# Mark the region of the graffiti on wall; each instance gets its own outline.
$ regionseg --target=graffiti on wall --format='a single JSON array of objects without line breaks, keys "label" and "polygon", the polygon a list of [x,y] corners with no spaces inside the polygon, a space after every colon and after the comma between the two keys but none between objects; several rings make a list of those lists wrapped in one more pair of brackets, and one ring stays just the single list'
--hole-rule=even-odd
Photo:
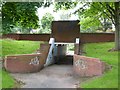
[{"label": "graffiti on wall", "polygon": [[87,68],[87,64],[84,60],[80,59],[78,60],[76,60],[74,64],[76,65],[74,66],[76,66],[80,69],[86,69]]},{"label": "graffiti on wall", "polygon": [[36,57],[32,59],[31,60],[29,64],[32,65],[39,65],[39,59],[36,55]]}]

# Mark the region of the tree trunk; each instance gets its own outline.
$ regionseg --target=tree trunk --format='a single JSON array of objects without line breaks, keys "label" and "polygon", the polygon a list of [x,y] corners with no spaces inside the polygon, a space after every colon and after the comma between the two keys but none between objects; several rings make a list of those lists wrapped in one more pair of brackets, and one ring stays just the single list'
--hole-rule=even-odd
[{"label": "tree trunk", "polygon": [[115,33],[115,50],[120,50],[120,16],[119,13],[120,15],[119,10],[120,9],[119,6],[120,6],[119,3],[120,2],[115,2],[115,30],[116,28]]}]

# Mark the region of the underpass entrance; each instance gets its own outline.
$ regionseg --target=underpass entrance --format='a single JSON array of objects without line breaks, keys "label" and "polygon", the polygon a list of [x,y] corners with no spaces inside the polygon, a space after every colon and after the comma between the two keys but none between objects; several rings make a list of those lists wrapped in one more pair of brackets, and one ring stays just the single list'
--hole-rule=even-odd
[{"label": "underpass entrance", "polygon": [[80,27],[78,19],[77,21],[53,21],[52,24],[51,29],[52,31],[49,42],[42,44],[40,44],[40,48],[38,53],[28,54],[15,55],[11,56],[6,56],[4,64],[6,70],[10,72],[20,73],[33,72],[37,72],[41,70],[44,67],[48,66],[52,64],[68,64],[72,65],[73,63],[73,55],[67,54],[69,53],[67,49],[68,45],[72,44],[74,48],[73,53],[79,55],[80,51],[80,38],[79,40],[80,32]]},{"label": "underpass entrance", "polygon": [[[54,52],[51,58],[54,57],[54,62],[57,64],[73,64],[73,55],[71,55],[71,52],[68,52],[68,49],[67,49],[69,45],[73,45],[74,46],[73,50],[74,49],[72,53],[76,54],[79,54],[80,52],[80,38],[79,40],[80,32],[80,28],[79,21],[53,21],[52,24],[52,28],[51,26],[52,32],[51,37],[49,41],[49,43],[54,50]],[[50,65],[49,61],[53,61],[51,60],[50,59],[50,58],[51,54],[48,54],[48,56],[49,60],[48,58],[47,60]],[[52,53],[52,48],[51,50],[50,48],[51,51],[48,51]]]},{"label": "underpass entrance", "polygon": [[[42,44],[40,44],[40,48],[39,53],[30,54],[20,55],[7,56],[5,59],[4,64],[6,70],[13,73],[24,73],[37,72],[39,73],[28,74],[30,75],[22,74],[22,79],[21,76],[21,74],[15,75],[16,79],[17,79],[21,78],[23,82],[28,83],[23,87],[26,88],[31,87],[31,88],[35,87],[42,88],[40,87],[53,88],[59,87],[61,88],[69,87],[74,88],[76,84],[77,81],[81,81],[77,79],[75,79],[74,75],[76,75],[84,77],[88,77],[93,76],[102,75],[105,69],[105,63],[102,62],[97,58],[88,57],[79,55],[80,53],[80,37],[79,39],[80,33],[80,28],[79,21],[54,21],[53,20],[51,30],[52,28],[52,33],[49,42]],[[68,45],[73,45],[74,48],[73,49],[72,56],[71,54],[68,50]],[[47,67],[45,66],[49,66],[49,67],[42,69],[43,67]],[[55,65],[55,64],[59,64],[60,65]],[[61,64],[65,64],[66,65],[61,65]],[[74,58],[74,63],[73,61]],[[57,83],[55,82],[58,81]]]}]

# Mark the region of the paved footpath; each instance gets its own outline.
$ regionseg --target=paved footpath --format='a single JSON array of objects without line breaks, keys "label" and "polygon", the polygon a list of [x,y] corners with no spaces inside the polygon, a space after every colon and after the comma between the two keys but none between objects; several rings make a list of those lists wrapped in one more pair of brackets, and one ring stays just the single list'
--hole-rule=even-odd
[{"label": "paved footpath", "polygon": [[22,74],[10,74],[17,79],[18,81],[22,81],[22,82],[26,84],[24,86],[23,84],[21,88],[75,88],[81,83],[79,82],[83,82],[83,81],[87,79],[85,78],[79,78],[74,76],[73,74],[73,70],[72,65],[52,65],[50,66],[49,66],[45,68],[43,68],[40,72],[36,73]]}]

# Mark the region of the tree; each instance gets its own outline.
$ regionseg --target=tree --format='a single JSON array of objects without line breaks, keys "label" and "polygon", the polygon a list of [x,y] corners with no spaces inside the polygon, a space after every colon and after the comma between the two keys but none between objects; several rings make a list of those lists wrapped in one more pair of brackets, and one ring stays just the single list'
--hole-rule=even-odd
[{"label": "tree", "polygon": [[55,9],[54,7],[55,11],[57,11],[62,9],[67,10],[73,8],[77,5],[78,2],[73,2],[70,0],[68,1],[70,2],[67,1],[68,2],[63,1],[65,2],[58,2],[60,1],[56,2],[55,3]]},{"label": "tree", "polygon": [[96,17],[97,15],[98,18],[102,17],[110,19],[115,26],[115,30],[116,28],[115,33],[115,50],[120,50],[120,40],[119,42],[120,34],[120,10],[119,12],[120,8],[120,2],[92,2],[94,3],[89,3],[90,7],[91,8],[89,8],[85,10],[83,10],[87,13],[86,14],[83,12],[84,16],[88,17],[86,16]]},{"label": "tree", "polygon": [[86,33],[90,32],[94,33],[92,32],[96,32],[97,29],[102,27],[99,19],[90,17],[85,17],[87,18],[81,18],[80,21],[80,32],[88,32]]},{"label": "tree", "polygon": [[2,8],[2,19],[3,33],[12,33],[12,29],[15,27],[19,27],[18,26],[22,27],[22,29],[26,29],[29,30],[31,28],[35,28],[35,29],[39,27],[38,20],[39,22],[38,15],[37,17],[36,12],[37,8],[42,6],[47,7],[50,5],[50,2],[45,2],[47,3],[41,2],[5,2],[7,3],[3,3]]},{"label": "tree", "polygon": [[[114,17],[114,22],[116,23],[114,23],[116,31],[115,29],[115,48],[116,50],[120,50],[120,2],[115,2],[114,5],[115,5],[115,9],[113,11],[114,13],[112,17]],[[112,16],[112,13],[111,14]]]},{"label": "tree", "polygon": [[41,22],[41,27],[42,27],[40,31],[40,33],[51,33],[51,24],[54,19],[54,17],[49,13],[47,13],[42,17]]},{"label": "tree", "polygon": [[120,2],[83,2],[85,3],[80,2],[83,4],[83,7],[81,7],[73,13],[78,13],[79,16],[83,18],[85,18],[89,17],[93,19],[93,21],[97,21],[95,19],[103,18],[107,18],[107,19],[111,20],[111,21],[115,26],[115,30],[116,28],[115,33],[115,50],[120,50],[120,39],[119,41],[120,35]]},{"label": "tree", "polygon": [[2,19],[0,17],[0,34],[1,36],[2,28]]},{"label": "tree", "polygon": [[102,31],[105,32],[106,32],[108,28],[112,29],[112,21],[111,23],[108,19],[104,18],[103,17],[103,22],[101,22],[102,27],[103,27]]},{"label": "tree", "polygon": [[[81,28],[80,26],[81,30],[80,28],[81,32],[83,31],[84,32],[93,32],[91,33],[99,31],[102,32],[100,31],[105,32],[109,29],[109,30],[112,29],[112,24],[111,20],[110,20],[107,18],[100,16],[100,17],[97,15],[89,16],[89,13],[86,14],[88,14],[87,18],[84,14],[82,17],[78,17],[80,18],[80,24]],[[80,14],[79,16],[81,16]]]}]

